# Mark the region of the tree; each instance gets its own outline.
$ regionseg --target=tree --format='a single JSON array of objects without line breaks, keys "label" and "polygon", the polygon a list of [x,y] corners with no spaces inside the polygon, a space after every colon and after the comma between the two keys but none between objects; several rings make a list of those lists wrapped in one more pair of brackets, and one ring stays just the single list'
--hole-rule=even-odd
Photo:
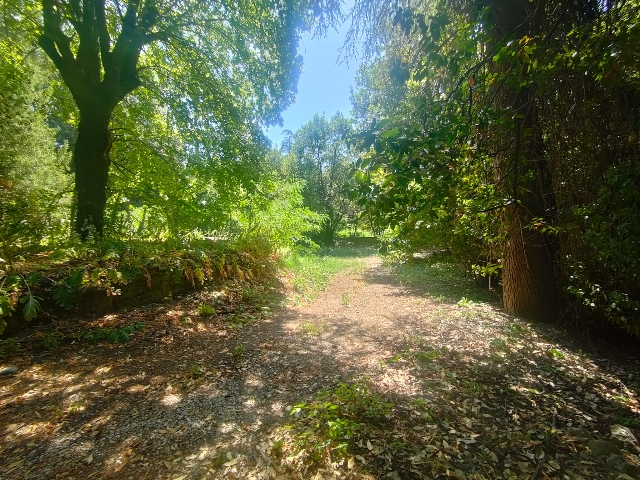
[{"label": "tree", "polygon": [[[115,110],[127,96],[144,84],[157,91],[160,103],[180,104],[191,122],[195,123],[214,115],[220,131],[229,131],[224,124],[243,125],[256,121],[277,122],[281,109],[292,101],[301,64],[297,46],[300,29],[309,27],[316,16],[331,22],[337,11],[337,3],[332,0],[310,4],[305,2],[251,1],[203,3],[195,1],[179,2],[156,0],[67,0],[42,0],[40,4],[42,17],[38,43],[53,62],[78,107],[77,138],[73,152],[77,206],[75,229],[85,239],[92,229],[100,236],[103,232],[112,139],[110,126]],[[172,82],[182,88],[182,98],[164,99],[162,82]],[[203,111],[200,105],[215,106],[212,111]]]},{"label": "tree", "polygon": [[46,59],[31,52],[32,48],[18,36],[8,36],[3,31],[0,35],[0,257],[8,261],[17,253],[66,236],[68,229],[65,212],[70,199],[70,180],[66,171],[69,161],[66,145],[55,146],[55,130],[45,124],[50,93],[44,86],[51,72],[47,69]]},{"label": "tree", "polygon": [[[548,320],[556,317],[558,296],[555,269],[555,255],[552,248],[553,238],[544,229],[532,228],[534,221],[546,224],[556,225],[553,195],[550,182],[550,174],[545,157],[542,132],[537,110],[536,85],[529,77],[527,67],[515,71],[513,61],[503,63],[494,62],[494,69],[506,79],[504,86],[494,100],[495,107],[504,111],[509,110],[513,112],[513,128],[510,133],[509,146],[496,156],[496,181],[509,174],[512,178],[511,200],[504,210],[506,241],[503,265],[503,302],[505,310],[509,313],[539,320]],[[495,0],[490,4],[488,18],[490,26],[487,33],[494,38],[516,38],[524,45],[523,51],[526,55],[527,39],[537,37],[545,27],[542,23],[545,17],[546,0],[531,2],[527,0]],[[491,50],[496,46],[489,42],[486,46]]]},{"label": "tree", "polygon": [[[536,319],[554,320],[558,312],[559,284],[574,312],[585,307],[630,331],[640,331],[638,319],[638,284],[627,268],[635,264],[633,235],[635,196],[625,187],[637,177],[636,129],[640,123],[636,56],[629,54],[639,45],[636,25],[640,8],[638,2],[605,2],[569,0],[558,5],[542,0],[447,1],[400,7],[386,19],[387,37],[402,36],[415,48],[401,51],[410,75],[400,113],[386,108],[387,117],[372,123],[358,135],[364,149],[356,178],[361,184],[361,199],[382,225],[393,228],[409,249],[429,245],[450,248],[484,274],[502,272],[503,302],[509,312]],[[395,40],[374,62],[381,60],[403,42]],[[623,233],[612,234],[613,217],[620,220]],[[615,198],[626,198],[630,208],[624,208]],[[355,7],[360,11],[373,2],[362,2]],[[379,30],[382,22],[375,21],[372,29]],[[380,17],[364,15],[365,22]]]},{"label": "tree", "polygon": [[354,164],[355,158],[347,142],[352,131],[351,121],[338,112],[329,120],[317,114],[297,131],[291,135],[289,153],[285,170],[289,176],[306,181],[303,193],[305,204],[312,211],[326,215],[320,233],[320,241],[325,244],[333,244],[335,235],[352,207],[348,199],[345,187],[349,174]]}]

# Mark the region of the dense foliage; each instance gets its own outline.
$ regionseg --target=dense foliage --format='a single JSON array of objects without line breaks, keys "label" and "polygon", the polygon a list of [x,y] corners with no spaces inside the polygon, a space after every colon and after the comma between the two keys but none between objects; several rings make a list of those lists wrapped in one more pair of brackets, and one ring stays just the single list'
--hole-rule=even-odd
[{"label": "dense foliage", "polygon": [[[303,31],[321,33],[340,16],[339,4],[332,1],[175,3],[150,0],[45,2],[5,2],[0,31],[0,134],[0,319],[16,313],[24,302],[26,321],[36,316],[41,299],[29,288],[40,281],[29,274],[53,266],[51,252],[86,250],[99,252],[114,242],[180,251],[191,242],[206,237],[249,248],[259,246],[263,259],[274,249],[309,243],[303,233],[316,231],[323,218],[303,205],[303,181],[284,178],[268,157],[270,145],[261,128],[280,121],[280,112],[293,101],[302,61],[296,47]],[[85,283],[67,282],[52,275],[60,288],[74,292]],[[101,262],[103,257],[97,254],[86,261]]]},{"label": "dense foliage", "polygon": [[[449,249],[479,275],[501,277],[505,307],[512,312],[550,320],[560,314],[604,318],[631,332],[640,333],[640,280],[636,273],[640,257],[638,249],[638,130],[640,125],[637,45],[640,38],[640,5],[636,2],[509,2],[497,0],[486,2],[463,1],[417,2],[398,10],[385,24],[391,40],[360,77],[360,90],[354,96],[361,122],[369,126],[358,136],[364,152],[359,162],[360,201],[406,252],[432,247]],[[393,83],[373,82],[391,64],[399,65],[407,77],[401,109],[387,100],[399,94]]]},{"label": "dense foliage", "polygon": [[351,121],[339,113],[328,120],[323,116],[316,114],[311,120],[289,136],[282,149],[286,154],[281,159],[281,172],[285,177],[304,181],[303,197],[305,206],[324,217],[319,232],[312,236],[321,244],[332,245],[339,230],[348,224],[353,227],[358,222],[358,213],[347,194],[347,189],[350,176],[355,164],[355,153],[349,144],[353,131]]}]

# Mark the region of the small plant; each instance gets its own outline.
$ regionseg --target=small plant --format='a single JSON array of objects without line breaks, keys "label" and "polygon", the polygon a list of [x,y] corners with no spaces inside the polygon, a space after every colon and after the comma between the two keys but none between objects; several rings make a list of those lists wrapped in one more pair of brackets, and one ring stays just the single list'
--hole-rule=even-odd
[{"label": "small plant", "polygon": [[486,390],[486,386],[483,383],[472,380],[462,380],[462,385],[467,392],[472,395],[481,394]]},{"label": "small plant", "polygon": [[468,308],[472,307],[474,303],[473,301],[466,298],[467,297],[462,297],[460,301],[457,302],[457,306],[460,308]]},{"label": "small plant", "polygon": [[214,307],[205,303],[200,303],[198,307],[198,311],[199,315],[204,316],[209,316],[213,315],[217,312],[216,311]]},{"label": "small plant", "polygon": [[18,292],[21,284],[25,285],[27,289],[27,294],[20,298],[19,303],[24,305],[22,309],[23,317],[27,322],[37,317],[41,309],[40,302],[41,298],[36,296],[32,293],[30,285],[39,281],[41,277],[40,273],[34,272],[26,276],[20,274],[0,275],[0,335],[4,330],[7,324],[3,317],[10,317],[15,310],[11,301],[11,291]]},{"label": "small plant", "polygon": [[439,350],[435,350],[421,351],[415,352],[412,356],[418,361],[424,363],[428,363],[440,357],[441,353]]},{"label": "small plant", "polygon": [[77,296],[78,288],[85,282],[85,268],[73,270],[53,291],[52,296],[56,303],[67,310],[71,310],[77,301]]},{"label": "small plant", "polygon": [[489,343],[490,346],[496,350],[501,351],[508,351],[510,350],[509,346],[504,338],[493,338]]},{"label": "small plant", "polygon": [[77,413],[82,411],[86,409],[86,403],[87,403],[85,399],[80,399],[72,402],[69,406],[69,413]]},{"label": "small plant", "polygon": [[360,381],[354,384],[340,383],[333,388],[321,391],[312,403],[302,403],[295,406],[289,414],[297,420],[288,427],[295,432],[295,443],[299,450],[304,450],[309,460],[316,462],[327,460],[340,460],[347,456],[349,447],[364,428],[371,424],[376,424],[386,416],[393,405],[383,400],[381,396],[371,392],[366,381]]},{"label": "small plant", "polygon": [[43,333],[41,336],[39,345],[46,349],[54,349],[58,348],[64,339],[64,335],[55,329],[54,331]]},{"label": "small plant", "polygon": [[347,306],[351,305],[350,304],[350,296],[349,292],[343,292],[342,295],[342,305]]},{"label": "small plant", "polygon": [[282,457],[284,442],[283,440],[276,440],[271,447],[271,453],[275,458],[279,458]]},{"label": "small plant", "polygon": [[565,355],[560,351],[556,349],[549,349],[546,354],[552,358],[560,359],[564,359],[565,357]]},{"label": "small plant", "polygon": [[192,363],[194,364],[189,365],[188,370],[189,375],[196,379],[201,377],[204,373],[202,366],[196,363]]},{"label": "small plant", "polygon": [[137,322],[131,325],[115,329],[109,329],[99,328],[91,332],[82,334],[82,338],[92,343],[97,343],[103,341],[111,343],[128,343],[133,332],[144,329],[146,324]]},{"label": "small plant", "polygon": [[247,324],[255,320],[255,318],[253,315],[245,313],[246,314],[229,315],[227,324],[229,328],[236,329],[241,329]]},{"label": "small plant", "polygon": [[301,325],[301,330],[303,335],[318,336],[320,335],[323,329],[323,328],[318,326],[312,322],[303,322]]},{"label": "small plant", "polygon": [[3,359],[10,355],[19,351],[22,346],[18,341],[12,338],[9,338],[4,340],[0,340],[0,359]]},{"label": "small plant", "polygon": [[245,348],[244,345],[240,344],[234,348],[233,355],[236,358],[240,358],[243,354],[245,352]]}]

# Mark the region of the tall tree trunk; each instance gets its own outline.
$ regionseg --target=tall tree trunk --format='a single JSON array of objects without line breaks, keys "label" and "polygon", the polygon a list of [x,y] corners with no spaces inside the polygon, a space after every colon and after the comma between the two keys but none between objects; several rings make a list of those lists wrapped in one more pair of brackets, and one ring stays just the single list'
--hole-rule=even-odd
[{"label": "tall tree trunk", "polygon": [[77,210],[75,222],[75,230],[82,239],[86,239],[88,235],[94,233],[98,236],[102,236],[104,232],[104,217],[107,198],[107,193],[106,189],[110,164],[109,152],[111,143],[109,124],[112,112],[103,106],[93,105],[80,108],[80,121],[78,127],[78,134],[73,153],[73,159],[75,170],[75,185],[77,197]]},{"label": "tall tree trunk", "polygon": [[[507,240],[503,265],[503,301],[505,310],[509,313],[535,320],[551,320],[555,318],[557,303],[557,290],[551,239],[548,234],[531,225],[533,218],[541,218],[546,223],[553,223],[553,195],[548,168],[545,158],[541,128],[538,120],[534,86],[511,89],[506,86],[503,95],[496,97],[499,109],[511,109],[515,115],[515,148],[510,156],[498,159],[502,172],[513,171],[513,204],[505,213]],[[545,0],[532,1],[526,0],[494,0],[493,11],[494,24],[500,35],[516,35],[516,40],[526,36],[533,37],[540,30],[546,4]]]},{"label": "tall tree trunk", "polygon": [[[518,164],[514,174],[514,205],[505,214],[505,222],[508,234],[503,267],[503,303],[506,312],[535,320],[554,320],[557,306],[557,290],[554,266],[553,240],[548,232],[543,231],[546,225],[554,222],[553,216],[555,212],[549,172],[544,156],[543,141],[533,96],[529,89],[522,89],[516,96],[516,111],[522,114],[521,124],[516,128],[516,156],[521,149],[523,159],[514,159]],[[536,218],[542,221],[531,222]]]}]

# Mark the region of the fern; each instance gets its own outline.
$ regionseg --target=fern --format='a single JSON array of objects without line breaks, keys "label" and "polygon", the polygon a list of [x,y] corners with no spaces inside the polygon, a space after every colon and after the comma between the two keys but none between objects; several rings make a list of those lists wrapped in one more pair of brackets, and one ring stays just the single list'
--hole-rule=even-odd
[{"label": "fern", "polygon": [[84,277],[85,269],[76,269],[71,272],[68,277],[65,278],[53,292],[52,295],[56,303],[67,310],[69,310],[76,304],[77,298],[77,291],[84,281]]},{"label": "fern", "polygon": [[30,321],[37,317],[38,313],[41,309],[40,302],[41,298],[34,295],[30,292],[26,297],[21,298],[20,303],[24,304],[23,310],[23,315],[26,321]]}]

